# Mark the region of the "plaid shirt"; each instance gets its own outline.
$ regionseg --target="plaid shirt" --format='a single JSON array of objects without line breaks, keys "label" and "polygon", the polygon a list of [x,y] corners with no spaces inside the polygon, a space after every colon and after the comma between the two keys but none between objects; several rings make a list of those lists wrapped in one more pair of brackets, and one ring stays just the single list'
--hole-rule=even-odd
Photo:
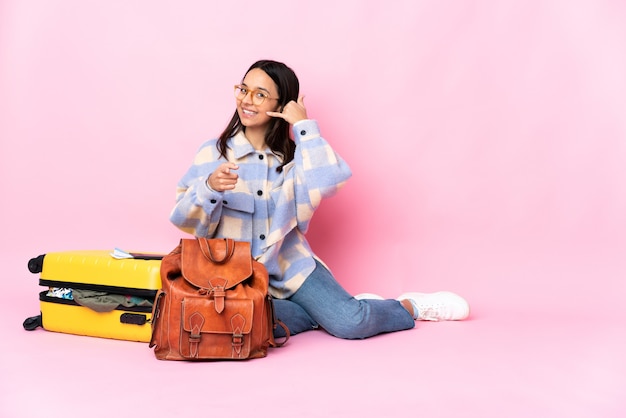
[{"label": "plaid shirt", "polygon": [[[227,158],[220,157],[216,145],[217,139],[205,142],[198,152],[192,165],[177,186],[176,204],[170,216],[171,222],[184,231],[199,237],[230,238],[251,243],[253,257],[266,266],[270,277],[270,293],[276,298],[286,298],[295,293],[315,267],[315,257],[304,235],[315,210],[323,198],[333,195],[351,175],[350,168],[320,135],[317,121],[305,120],[294,124],[293,130],[296,147],[294,160],[283,167],[283,173],[276,171],[282,160],[268,148],[262,151],[255,150],[242,131],[228,140]],[[236,172],[239,176],[235,189],[217,193],[207,185],[208,176],[227,159],[240,167]]]}]

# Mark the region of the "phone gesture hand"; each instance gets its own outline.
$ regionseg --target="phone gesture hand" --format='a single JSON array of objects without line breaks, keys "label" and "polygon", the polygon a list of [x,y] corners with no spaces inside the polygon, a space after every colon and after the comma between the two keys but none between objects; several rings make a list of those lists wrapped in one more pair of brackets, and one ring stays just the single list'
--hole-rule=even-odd
[{"label": "phone gesture hand", "polygon": [[289,102],[283,107],[282,112],[266,112],[267,115],[273,117],[281,118],[288,122],[288,123],[292,125],[300,121],[308,118],[304,104],[304,96],[299,96],[297,102],[293,100]]}]

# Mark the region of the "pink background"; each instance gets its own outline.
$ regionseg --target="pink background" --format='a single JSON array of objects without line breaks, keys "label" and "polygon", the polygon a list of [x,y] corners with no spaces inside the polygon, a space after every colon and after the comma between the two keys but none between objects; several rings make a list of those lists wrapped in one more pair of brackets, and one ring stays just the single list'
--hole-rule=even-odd
[{"label": "pink background", "polygon": [[[351,166],[355,174],[340,194],[324,203],[314,219],[309,238],[316,251],[350,292],[371,291],[393,298],[403,291],[451,289],[467,297],[473,308],[472,320],[453,324],[420,324],[418,330],[356,343],[336,340],[317,333],[297,337],[281,352],[247,367],[249,372],[275,366],[276,380],[290,380],[303,390],[281,396],[266,394],[273,406],[288,405],[271,414],[292,411],[347,416],[360,410],[385,414],[398,411],[484,416],[619,416],[624,409],[623,388],[626,383],[624,296],[626,292],[626,3],[614,0],[538,1],[271,1],[267,2],[0,0],[0,168],[2,252],[0,258],[6,272],[0,329],[9,341],[1,351],[0,417],[37,417],[50,412],[44,389],[64,388],[91,403],[115,396],[122,411],[154,412],[150,398],[132,411],[132,400],[101,379],[89,379],[89,385],[65,388],[68,366],[80,364],[90,368],[97,352],[100,377],[117,365],[118,371],[155,380],[166,373],[235,376],[247,369],[229,364],[191,366],[156,362],[146,348],[137,344],[21,330],[21,320],[38,312],[38,280],[25,269],[28,258],[50,251],[121,248],[167,253],[183,235],[168,222],[176,185],[202,141],[220,133],[233,111],[232,87],[251,63],[263,57],[287,62],[299,76],[309,116],[319,121],[322,133]],[[369,376],[377,382],[397,382],[394,395],[338,376]],[[150,396],[152,383],[137,385]],[[372,403],[371,398],[383,394],[387,402]],[[318,377],[323,366],[333,379]],[[379,361],[392,361],[389,368],[379,367]],[[311,393],[321,400],[311,407]],[[41,405],[30,402],[36,393]]]}]

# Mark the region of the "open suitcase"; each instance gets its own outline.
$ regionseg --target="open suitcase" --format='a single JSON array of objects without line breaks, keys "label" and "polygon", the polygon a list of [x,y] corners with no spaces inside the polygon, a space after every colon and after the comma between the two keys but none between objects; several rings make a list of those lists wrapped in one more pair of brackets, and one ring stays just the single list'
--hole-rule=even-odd
[{"label": "open suitcase", "polygon": [[31,259],[27,266],[32,273],[40,273],[39,284],[48,288],[39,294],[41,315],[26,319],[24,329],[33,330],[40,326],[49,331],[96,337],[145,342],[149,342],[151,337],[151,321],[152,305],[157,292],[161,288],[160,269],[162,255],[150,254],[127,253],[128,258],[116,259],[110,251],[94,250],[48,253]]}]

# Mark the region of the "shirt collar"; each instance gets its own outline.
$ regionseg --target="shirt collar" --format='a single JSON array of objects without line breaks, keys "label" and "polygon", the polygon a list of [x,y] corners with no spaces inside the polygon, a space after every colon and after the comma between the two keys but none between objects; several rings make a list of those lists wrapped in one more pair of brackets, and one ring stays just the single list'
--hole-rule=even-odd
[{"label": "shirt collar", "polygon": [[[229,146],[232,150],[235,158],[239,159],[256,152],[254,148],[250,143],[242,130],[229,139]],[[277,155],[276,156],[268,146],[262,151],[268,156],[276,157],[278,161],[282,161]]]},{"label": "shirt collar", "polygon": [[235,158],[239,159],[247,155],[255,152],[254,148],[247,139],[243,131],[240,131],[234,136],[230,140],[230,146],[233,151]]}]

